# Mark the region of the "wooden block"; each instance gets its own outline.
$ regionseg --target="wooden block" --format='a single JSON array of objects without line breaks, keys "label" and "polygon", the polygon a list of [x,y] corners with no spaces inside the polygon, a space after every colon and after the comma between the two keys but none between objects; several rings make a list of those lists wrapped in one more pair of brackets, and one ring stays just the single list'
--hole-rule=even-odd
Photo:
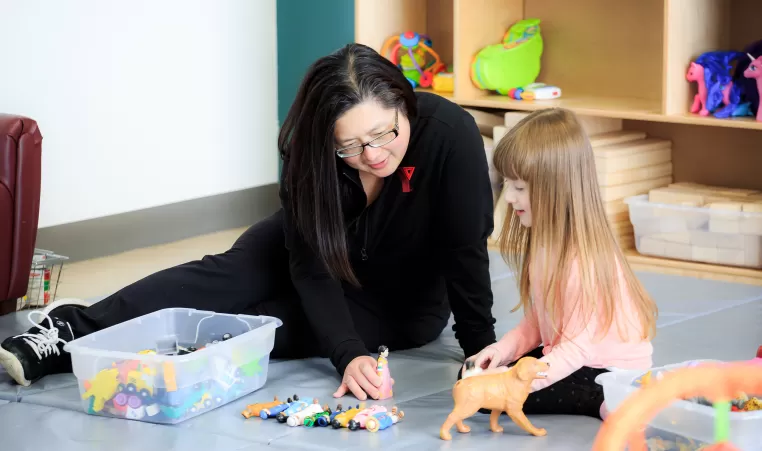
[{"label": "wooden block", "polygon": [[713,202],[706,205],[710,210],[717,210],[731,212],[741,212],[743,204],[736,202]]},{"label": "wooden block", "polygon": [[510,129],[517,125],[522,119],[526,117],[529,113],[523,112],[515,112],[511,111],[505,113],[502,119],[502,124],[506,129]]},{"label": "wooden block", "polygon": [[638,245],[637,247],[639,252],[646,255],[651,255],[655,256],[666,257],[666,242],[655,239],[650,236],[641,236],[638,241]]},{"label": "wooden block", "polygon": [[744,217],[739,219],[739,233],[746,235],[758,236],[762,235],[762,217]]},{"label": "wooden block", "polygon": [[670,187],[683,190],[697,192],[711,196],[737,198],[745,198],[752,199],[747,196],[759,195],[761,193],[757,190],[736,188],[719,187],[695,183],[689,182],[677,182],[670,185]]},{"label": "wooden block", "polygon": [[493,132],[492,134],[495,144],[499,143],[502,139],[507,133],[508,132],[508,128],[502,125],[498,125],[493,127]]},{"label": "wooden block", "polygon": [[662,147],[643,152],[630,154],[618,154],[614,153],[603,155],[596,155],[595,161],[596,163],[596,169],[598,173],[609,173],[629,170],[640,167],[655,165],[671,161],[672,156],[671,147]]},{"label": "wooden block", "polygon": [[693,247],[690,245],[678,243],[674,243],[666,242],[665,245],[665,257],[670,258],[682,260],[692,260],[692,251]]},{"label": "wooden block", "polygon": [[671,141],[662,139],[652,138],[647,138],[634,141],[594,147],[594,152],[596,157],[607,158],[611,158],[644,153],[655,150],[667,148],[671,148]]},{"label": "wooden block", "polygon": [[635,241],[634,236],[630,235],[626,236],[623,236],[618,238],[618,242],[620,249],[625,250],[634,249],[635,247]]},{"label": "wooden block", "polygon": [[741,233],[741,222],[740,218],[730,218],[713,215],[709,220],[709,231],[716,233],[732,234],[736,234]]},{"label": "wooden block", "polygon": [[730,249],[718,248],[716,258],[717,259],[716,263],[724,265],[741,266],[745,265],[746,256],[744,250],[740,249]]},{"label": "wooden block", "polygon": [[620,131],[615,131],[597,134],[589,136],[589,140],[591,145],[594,149],[607,146],[643,140],[646,139],[646,133],[637,131],[626,131],[622,130]]},{"label": "wooden block", "polygon": [[586,133],[589,136],[610,132],[622,130],[623,125],[621,119],[610,118],[597,116],[577,115],[577,117]]},{"label": "wooden block", "polygon": [[657,188],[649,191],[649,202],[655,203],[677,205],[702,206],[705,202],[704,196],[700,194],[688,192],[677,189],[668,187],[664,188]]},{"label": "wooden block", "polygon": [[709,263],[718,263],[718,249],[714,247],[691,246],[691,255],[690,259],[697,261]]},{"label": "wooden block", "polygon": [[743,203],[742,206],[742,210],[743,212],[754,213],[762,213],[762,202],[753,202],[749,203]]},{"label": "wooden block", "polygon": [[598,173],[597,175],[600,186],[611,186],[629,183],[644,180],[653,179],[666,176],[671,176],[673,172],[673,165],[671,161],[664,163],[621,171],[608,173]]},{"label": "wooden block", "polygon": [[464,108],[475,120],[481,134],[492,137],[493,127],[503,124],[503,118],[499,115],[494,114],[471,108]]},{"label": "wooden block", "polygon": [[612,201],[606,202],[605,201],[604,206],[607,217],[611,218],[613,216],[625,214],[629,215],[629,207],[623,200],[620,199]]},{"label": "wooden block", "polygon": [[625,221],[630,222],[629,211],[629,209],[627,205],[622,202],[627,209],[624,211],[617,213],[615,213],[611,214],[607,213],[607,218],[608,218],[610,222],[614,223],[622,221]]},{"label": "wooden block", "polygon": [[601,188],[601,195],[605,203],[606,202],[646,193],[650,190],[657,187],[667,186],[672,180],[672,176],[670,175],[664,177],[648,180],[646,180],[625,184]]},{"label": "wooden block", "polygon": [[691,232],[674,232],[672,233],[659,233],[651,235],[652,239],[668,242],[680,244],[692,244],[691,237]]}]

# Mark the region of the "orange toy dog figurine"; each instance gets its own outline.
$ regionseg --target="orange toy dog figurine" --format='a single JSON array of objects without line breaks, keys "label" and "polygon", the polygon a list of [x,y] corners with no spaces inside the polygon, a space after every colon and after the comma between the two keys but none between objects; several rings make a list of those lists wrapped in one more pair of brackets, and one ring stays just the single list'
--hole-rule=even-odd
[{"label": "orange toy dog figurine", "polygon": [[[454,408],[440,429],[440,437],[444,440],[451,440],[450,430],[454,424],[460,433],[470,433],[470,428],[463,423],[464,419],[472,416],[482,408],[491,410],[490,421],[490,429],[494,432],[502,432],[503,428],[498,423],[500,415],[504,410],[512,421],[528,433],[537,436],[546,436],[546,430],[538,428],[532,425],[523,412],[523,406],[530,392],[531,384],[534,379],[547,377],[548,364],[532,357],[523,357],[512,367],[504,371],[496,373],[477,374],[458,381],[454,386],[453,390]],[[466,365],[473,365],[473,362],[466,362]]]}]

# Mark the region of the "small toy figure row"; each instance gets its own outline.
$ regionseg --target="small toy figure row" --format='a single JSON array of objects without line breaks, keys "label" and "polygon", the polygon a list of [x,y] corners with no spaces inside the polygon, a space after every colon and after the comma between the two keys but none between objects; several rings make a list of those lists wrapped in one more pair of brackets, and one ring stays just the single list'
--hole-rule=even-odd
[{"label": "small toy figure row", "polygon": [[326,427],[330,424],[335,430],[345,427],[351,430],[366,429],[371,432],[376,432],[390,427],[404,417],[404,413],[395,407],[388,413],[386,407],[376,405],[366,408],[364,403],[345,410],[340,403],[334,411],[327,405],[321,406],[316,398],[310,403],[301,400],[296,394],[285,402],[279,401],[277,395],[272,402],[251,404],[241,413],[246,419],[257,416],[263,419],[274,418],[280,423],[285,423],[292,427],[304,426],[309,427]]}]

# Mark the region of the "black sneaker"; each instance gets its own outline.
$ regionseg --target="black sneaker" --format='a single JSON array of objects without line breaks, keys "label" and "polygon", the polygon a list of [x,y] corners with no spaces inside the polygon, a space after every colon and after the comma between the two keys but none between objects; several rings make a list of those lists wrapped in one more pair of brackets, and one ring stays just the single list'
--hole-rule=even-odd
[{"label": "black sneaker", "polygon": [[[56,317],[56,311],[61,308],[84,308],[88,306],[84,301],[73,299],[62,299],[52,303],[42,310],[29,311],[28,317],[35,326],[31,328],[25,333],[8,338],[0,344],[0,364],[19,385],[27,386],[45,376],[51,374],[71,372],[71,360],[69,354],[63,351],[63,346],[74,338],[74,334],[70,324]],[[34,321],[33,315],[40,317],[40,321]]]}]

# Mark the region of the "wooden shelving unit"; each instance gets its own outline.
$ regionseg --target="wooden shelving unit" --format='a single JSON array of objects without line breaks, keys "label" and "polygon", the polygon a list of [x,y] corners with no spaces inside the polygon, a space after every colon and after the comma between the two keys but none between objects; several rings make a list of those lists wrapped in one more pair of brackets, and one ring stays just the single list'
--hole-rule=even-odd
[{"label": "wooden shelving unit", "polygon": [[[355,40],[380,50],[386,38],[410,30],[427,34],[433,39],[434,48],[446,63],[454,65],[455,92],[444,96],[465,107],[498,111],[528,111],[553,106],[565,107],[581,115],[621,120],[623,129],[645,131],[649,136],[672,140],[673,181],[762,190],[762,123],[751,118],[721,119],[690,114],[689,109],[696,87],[684,79],[690,61],[707,50],[742,49],[751,42],[762,39],[762,32],[756,22],[762,15],[762,1],[753,0],[518,0],[355,0]],[[519,101],[475,88],[469,77],[471,58],[484,46],[498,42],[511,25],[522,18],[539,18],[545,46],[538,81],[561,86],[564,97],[551,101]],[[630,250],[627,257],[638,269],[762,285],[762,270],[756,270],[647,257]]]}]

